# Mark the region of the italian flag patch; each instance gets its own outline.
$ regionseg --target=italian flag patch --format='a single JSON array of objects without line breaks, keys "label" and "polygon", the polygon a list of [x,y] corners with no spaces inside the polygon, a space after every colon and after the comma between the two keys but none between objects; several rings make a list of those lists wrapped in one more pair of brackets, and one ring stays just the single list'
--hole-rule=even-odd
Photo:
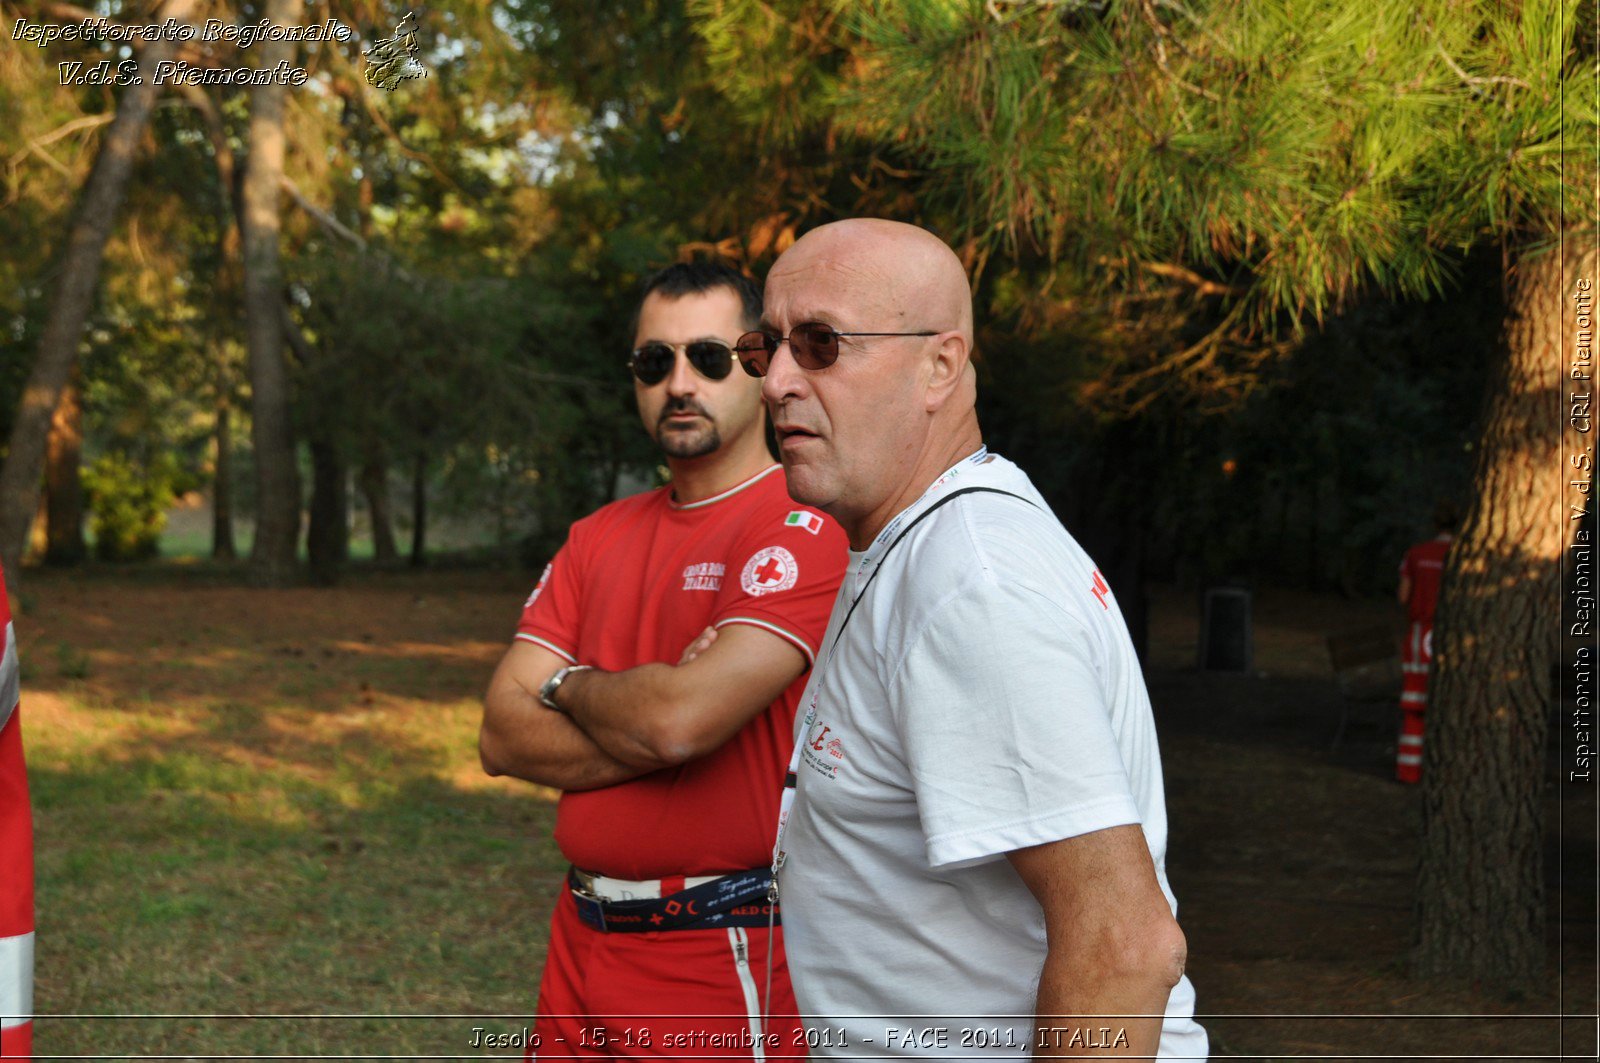
[{"label": "italian flag patch", "polygon": [[819,515],[806,511],[791,511],[784,520],[785,526],[797,526],[815,535],[819,533],[823,525],[822,519]]}]

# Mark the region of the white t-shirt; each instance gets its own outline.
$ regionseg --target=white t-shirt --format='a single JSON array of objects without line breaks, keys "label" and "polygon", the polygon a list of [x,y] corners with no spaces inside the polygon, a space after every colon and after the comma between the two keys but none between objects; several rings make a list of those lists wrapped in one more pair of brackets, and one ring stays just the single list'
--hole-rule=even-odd
[{"label": "white t-shirt", "polygon": [[[995,1056],[1031,1048],[1035,997],[1046,950],[1042,910],[1003,854],[1118,825],[1141,824],[1163,893],[1176,913],[1164,866],[1166,827],[1162,778],[1150,704],[1124,620],[1095,566],[1016,465],[982,450],[953,468],[851,560],[802,706],[817,710],[802,743],[795,803],[784,840],[786,858],[780,882],[786,949],[794,989],[817,1056]],[[1205,1058],[1207,1035],[1193,1020],[1194,993],[1186,977],[1171,992],[1160,1045],[1161,1058]],[[1007,491],[1028,501],[990,493],[966,494],[934,511],[885,556],[898,534],[943,496],[977,486]]]}]

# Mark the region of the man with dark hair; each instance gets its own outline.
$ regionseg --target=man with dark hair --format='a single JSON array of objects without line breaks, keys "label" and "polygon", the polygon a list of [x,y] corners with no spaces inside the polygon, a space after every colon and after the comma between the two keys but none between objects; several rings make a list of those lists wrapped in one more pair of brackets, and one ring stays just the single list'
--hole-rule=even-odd
[{"label": "man with dark hair", "polygon": [[636,330],[644,309],[643,298],[653,293],[667,299],[676,299],[721,288],[728,288],[739,300],[743,324],[747,325],[758,321],[762,311],[762,294],[758,285],[749,277],[720,263],[704,261],[674,264],[659,271],[647,279],[643,288],[640,306],[636,309],[633,322]]},{"label": "man with dark hair", "polygon": [[812,510],[794,506],[766,444],[759,382],[735,369],[734,339],[756,322],[761,294],[746,277],[721,265],[670,266],[646,283],[630,358],[638,411],[671,469],[670,486],[620,500],[576,523],[526,603],[518,631],[487,692],[479,751],[486,771],[560,788],[555,840],[573,866],[554,915],[534,1032],[538,1052],[552,1056],[684,1056],[794,1054],[800,1029],[792,1019],[764,1031],[763,1004],[771,966],[771,1014],[794,1016],[779,928],[768,941],[771,828],[790,751],[795,708],[842,575],[847,550],[839,527]]},{"label": "man with dark hair", "polygon": [[1396,775],[1398,782],[1412,784],[1420,782],[1425,714],[1427,706],[1431,658],[1431,636],[1444,565],[1459,520],[1457,508],[1449,500],[1439,500],[1433,514],[1435,537],[1409,547],[1400,564],[1398,601],[1407,608],[1408,625],[1402,651],[1401,725],[1397,748]]}]

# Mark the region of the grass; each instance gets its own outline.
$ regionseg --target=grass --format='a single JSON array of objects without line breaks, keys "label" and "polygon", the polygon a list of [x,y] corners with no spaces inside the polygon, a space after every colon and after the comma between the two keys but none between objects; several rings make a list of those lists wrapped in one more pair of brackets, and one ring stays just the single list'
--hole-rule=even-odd
[{"label": "grass", "polygon": [[36,824],[37,931],[35,1010],[44,1015],[501,1015],[503,1019],[346,1019],[40,1018],[34,1033],[38,1055],[483,1054],[469,1047],[473,1025],[514,1031],[533,1008],[548,915],[563,868],[551,837],[552,796],[531,786],[484,778],[475,763],[479,696],[526,590],[524,577],[478,576],[479,589],[447,589],[431,576],[403,576],[335,590],[268,591],[103,577],[90,581],[30,572],[30,605],[16,620],[23,654],[32,662],[22,710]]},{"label": "grass", "polygon": [[[337,589],[248,590],[233,569],[168,563],[74,573],[27,572],[15,603],[25,679],[23,722],[34,794],[39,875],[35,1045],[40,1056],[411,1055],[482,1057],[471,1032],[517,1033],[534,1005],[550,907],[561,886],[550,793],[481,775],[475,753],[479,694],[506,644],[533,576],[464,568],[443,572],[357,572]],[[1222,676],[1193,672],[1194,595],[1168,592],[1154,596],[1153,672],[1172,831],[1168,856],[1202,1011],[1213,1014],[1217,1049],[1252,1058],[1459,1055],[1552,1056],[1555,1021],[1438,1021],[1409,1015],[1553,1014],[1557,989],[1514,1005],[1467,990],[1418,982],[1407,975],[1420,794],[1394,784],[1387,734],[1328,753],[1331,703],[1321,634],[1385,616],[1390,606],[1300,595],[1261,596],[1256,662],[1268,675]],[[1569,911],[1593,898],[1592,790],[1565,817]],[[1579,918],[1565,939],[1567,1001],[1594,1000],[1592,929]],[[1568,1045],[1593,1046],[1593,1023],[1568,1035]],[[1382,1023],[1341,1019],[1340,1014],[1392,1015]]]},{"label": "grass", "polygon": [[[213,545],[212,515],[209,505],[179,506],[171,510],[159,541],[159,556],[167,560],[198,560],[211,558]],[[438,512],[429,522],[427,538],[429,552],[434,555],[481,551],[503,551],[476,516],[468,517]],[[365,515],[358,513],[349,542],[350,560],[373,561],[375,548]],[[234,520],[235,549],[239,557],[248,557],[254,533],[254,521],[241,515]],[[404,524],[394,529],[397,545],[403,557],[410,549],[410,527]],[[303,546],[300,559],[306,559]]]}]

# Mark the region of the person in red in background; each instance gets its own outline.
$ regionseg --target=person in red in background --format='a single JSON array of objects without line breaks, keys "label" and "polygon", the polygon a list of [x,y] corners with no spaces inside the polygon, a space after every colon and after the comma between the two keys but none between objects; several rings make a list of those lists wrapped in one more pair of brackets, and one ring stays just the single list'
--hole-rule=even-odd
[{"label": "person in red in background", "polygon": [[34,934],[32,825],[26,773],[20,730],[19,662],[4,577],[0,569],[0,672],[0,1054],[9,1059],[31,1058],[32,979]]},{"label": "person in red in background", "polygon": [[1402,650],[1401,726],[1397,754],[1397,779],[1404,784],[1420,782],[1425,712],[1427,708],[1432,631],[1444,563],[1458,520],[1458,514],[1453,504],[1442,500],[1436,505],[1434,515],[1435,537],[1411,546],[1400,564],[1398,599],[1407,609],[1409,622]]},{"label": "person in red in background", "polygon": [[[548,1056],[763,1056],[804,1054],[804,1042],[777,927],[768,950],[771,832],[792,747],[795,710],[847,564],[847,541],[836,523],[789,500],[781,468],[767,450],[760,381],[734,370],[733,344],[760,319],[760,293],[751,281],[729,268],[701,263],[671,266],[646,283],[631,361],[639,416],[666,456],[671,485],[612,503],[577,523],[529,597],[515,638],[487,691],[479,749],[485,770],[562,789],[554,836],[572,868],[554,914],[531,1049]],[[763,1014],[789,1016],[764,1031]]]}]

